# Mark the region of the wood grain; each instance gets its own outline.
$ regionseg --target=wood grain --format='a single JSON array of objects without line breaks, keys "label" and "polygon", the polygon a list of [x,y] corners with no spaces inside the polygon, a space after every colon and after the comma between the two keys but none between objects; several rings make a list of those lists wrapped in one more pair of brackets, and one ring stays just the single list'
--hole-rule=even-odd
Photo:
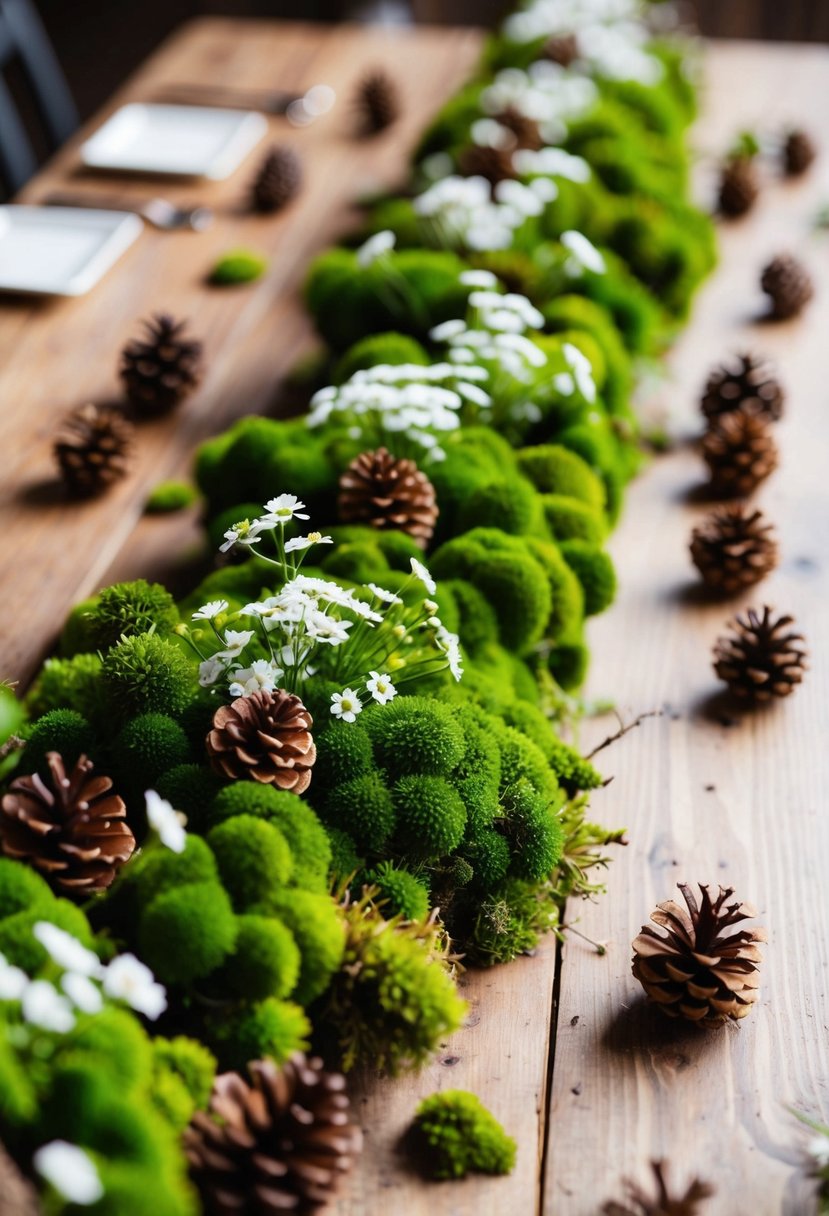
[{"label": "wood grain", "polygon": [[[612,544],[622,584],[617,605],[592,629],[593,693],[615,697],[623,719],[660,706],[667,710],[603,754],[604,768],[616,778],[593,805],[603,822],[628,824],[631,845],[611,868],[608,897],[581,911],[580,929],[609,945],[603,958],[575,939],[564,950],[544,1210],[557,1216],[593,1216],[602,1200],[619,1193],[622,1174],[645,1178],[650,1157],[668,1157],[678,1182],[699,1174],[718,1187],[710,1216],[804,1216],[816,1209],[801,1168],[805,1136],[788,1107],[826,1118],[829,1113],[829,1037],[827,1031],[829,908],[824,885],[829,852],[827,725],[829,526],[826,468],[827,437],[826,340],[829,294],[826,236],[813,233],[814,214],[829,195],[829,147],[822,158],[802,184],[770,180],[753,215],[722,229],[721,266],[697,302],[693,322],[670,357],[671,378],[660,393],[681,443],[672,454],[657,459],[632,489],[624,520]],[[701,424],[696,402],[710,366],[744,347],[765,351],[777,361],[788,392],[786,416],[776,429],[782,466],[755,498],[778,527],[783,559],[777,573],[736,605],[769,603],[794,615],[810,643],[812,670],[795,696],[756,715],[735,715],[718,694],[709,651],[734,607],[699,597],[687,549],[690,530],[707,508],[693,497],[703,469],[691,441]],[[677,880],[730,884],[758,908],[769,931],[761,1003],[738,1031],[678,1033],[643,1006],[630,970],[630,942],[656,902],[674,894]],[[742,128],[774,131],[797,119],[821,136],[816,116],[829,88],[829,51],[712,44],[706,53],[707,93],[696,145],[709,153],[721,152]],[[760,324],[759,270],[772,255],[789,248],[809,262],[818,283],[818,297],[802,321]],[[608,733],[603,722],[592,724],[585,741]],[[702,170],[701,189],[710,190],[710,174]]]}]

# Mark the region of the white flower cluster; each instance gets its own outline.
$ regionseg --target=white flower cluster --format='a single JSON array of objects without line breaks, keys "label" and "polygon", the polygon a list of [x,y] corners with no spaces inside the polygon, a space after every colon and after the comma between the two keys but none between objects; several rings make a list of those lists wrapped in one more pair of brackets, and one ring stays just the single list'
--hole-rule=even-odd
[{"label": "white flower cluster", "polygon": [[517,149],[512,156],[512,163],[516,171],[523,176],[541,175],[560,178],[582,184],[588,182],[592,175],[592,170],[587,160],[558,147],[548,146],[537,150],[529,149]]},{"label": "white flower cluster", "polygon": [[[508,109],[515,109],[525,117],[536,122],[546,145],[561,142],[565,134],[567,121],[581,116],[593,106],[598,98],[598,89],[590,77],[563,69],[560,65],[547,60],[538,60],[525,71],[518,68],[505,68],[498,72],[491,84],[484,89],[481,98],[482,109],[491,118]],[[473,140],[478,135],[476,142],[490,142],[484,136],[489,133],[489,128],[481,128],[476,125],[472,131]]]},{"label": "white flower cluster", "polygon": [[56,1140],[40,1147],[33,1155],[32,1161],[35,1171],[54,1188],[57,1193],[73,1205],[89,1206],[98,1202],[105,1194],[96,1165],[84,1150],[63,1140]]},{"label": "white flower cluster", "polygon": [[487,251],[510,248],[515,232],[527,219],[541,215],[546,205],[557,197],[559,191],[551,178],[539,177],[526,184],[511,179],[503,180],[496,185],[493,198],[489,182],[483,177],[449,175],[428,188],[414,199],[413,205],[417,214],[433,228],[439,244],[479,251]]},{"label": "white flower cluster", "polygon": [[483,361],[494,363],[497,369],[522,382],[531,380],[534,372],[546,364],[547,356],[526,334],[527,330],[541,330],[545,318],[526,297],[515,293],[503,293],[493,289],[498,285],[497,277],[485,271],[469,271],[461,274],[461,283],[477,288],[469,294],[469,305],[473,312],[472,324],[460,319],[449,320],[433,328],[429,336],[433,341],[448,344],[450,360],[463,365]]}]

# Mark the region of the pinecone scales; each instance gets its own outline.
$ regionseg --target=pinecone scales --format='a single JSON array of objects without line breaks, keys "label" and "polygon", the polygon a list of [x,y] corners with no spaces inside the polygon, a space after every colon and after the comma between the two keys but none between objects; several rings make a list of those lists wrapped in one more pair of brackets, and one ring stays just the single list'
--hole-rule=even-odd
[{"label": "pinecone scales", "polygon": [[784,391],[771,364],[765,359],[749,354],[740,354],[733,365],[724,363],[713,370],[708,379],[700,405],[705,417],[710,420],[738,409],[775,421],[783,415]]},{"label": "pinecone scales", "polygon": [[780,320],[789,319],[799,314],[814,297],[814,284],[808,271],[802,263],[789,254],[776,256],[764,269],[761,278],[761,289],[769,296],[771,316]]},{"label": "pinecone scales", "polygon": [[123,350],[120,374],[129,401],[139,415],[156,416],[168,412],[194,390],[201,378],[202,343],[184,337],[185,322],[175,320],[167,314],[158,314],[145,323],[145,338],[131,340]]},{"label": "pinecone scales", "polygon": [[692,559],[704,582],[710,589],[726,594],[734,594],[759,582],[776,567],[778,556],[777,544],[772,535],[773,529],[759,510],[750,510],[739,504],[712,513],[692,533],[690,548]]},{"label": "pinecone scales", "polygon": [[730,159],[722,169],[719,187],[719,209],[722,214],[730,218],[737,218],[747,213],[753,206],[760,192],[759,181],[755,164],[751,157],[740,156]]},{"label": "pinecone scales", "polygon": [[400,113],[400,102],[397,88],[393,81],[385,72],[378,70],[366,76],[359,86],[356,99],[361,135],[368,137],[378,134],[396,122]]},{"label": "pinecone scales", "polygon": [[483,145],[471,144],[460,153],[458,165],[460,173],[467,177],[479,176],[487,179],[493,191],[500,181],[517,179],[518,174],[513,165],[512,152],[507,149]]},{"label": "pinecone scales", "polygon": [[651,915],[653,923],[666,931],[663,935],[646,924],[632,943],[634,954],[632,969],[650,1000],[671,1018],[685,1018],[706,1028],[716,1028],[731,1020],[739,1020],[747,1015],[758,998],[759,968],[762,956],[756,943],[767,940],[763,929],[734,928],[756,914],[750,906],[734,899],[734,889],[720,887],[718,896],[713,900],[706,884],[699,884],[700,902],[696,899],[688,884],[680,883],[678,887],[687,907],[672,900],[659,904]]},{"label": "pinecone scales", "polygon": [[276,146],[265,155],[251,189],[251,200],[253,208],[260,213],[272,213],[282,209],[299,193],[302,185],[302,169],[300,159],[292,148]]},{"label": "pinecone scales", "polygon": [[0,842],[5,855],[26,862],[42,873],[63,893],[85,895],[106,889],[112,882],[121,866],[129,860],[136,846],[135,838],[126,821],[126,807],[121,797],[112,792],[112,780],[106,775],[93,775],[93,764],[83,755],[68,774],[61,756],[56,751],[47,754],[48,775],[36,774],[15,778],[0,803]]},{"label": "pinecone scales", "polygon": [[789,132],[783,147],[783,167],[787,176],[800,176],[808,170],[816,158],[817,150],[813,141],[806,131],[797,129]]},{"label": "pinecone scales", "polygon": [[411,459],[397,459],[384,448],[360,454],[342,474],[339,485],[338,508],[339,517],[344,523],[365,524],[379,530],[397,530],[405,532],[423,549],[433,535],[438,513],[435,490],[428,478]]},{"label": "pinecone scales", "polygon": [[314,721],[298,696],[279,689],[273,692],[263,690],[237,699],[217,709],[213,718],[213,726],[206,739],[207,753],[215,770],[230,780],[245,778],[301,794],[308,788],[311,780],[311,769],[316,759],[316,750],[311,730]]},{"label": "pinecone scales", "polygon": [[702,455],[708,467],[711,493],[723,498],[748,496],[774,471],[778,463],[778,448],[763,417],[738,410],[716,417],[702,442]]},{"label": "pinecone scales", "polygon": [[117,408],[89,403],[78,408],[66,417],[54,442],[54,455],[65,485],[72,494],[83,498],[98,493],[127,473],[134,429]]},{"label": "pinecone scales", "polygon": [[698,1216],[703,1201],[713,1196],[715,1192],[709,1184],[699,1179],[694,1179],[682,1195],[672,1193],[668,1185],[665,1162],[655,1160],[651,1165],[657,1189],[656,1195],[651,1195],[634,1182],[626,1181],[627,1202],[608,1201],[602,1208],[602,1216]]},{"label": "pinecone scales", "polygon": [[362,1133],[350,1120],[350,1105],[342,1075],[325,1072],[320,1059],[297,1054],[279,1068],[269,1059],[249,1063],[250,1083],[237,1072],[220,1075],[214,1084],[209,1113],[197,1112],[184,1136],[185,1153],[208,1212],[216,1216],[270,1216],[289,1211],[301,1214],[320,1212],[332,1200],[343,1177],[348,1173],[362,1146]]},{"label": "pinecone scales", "polygon": [[802,680],[807,667],[805,646],[803,636],[789,629],[794,623],[792,616],[785,615],[775,618],[767,605],[761,612],[750,608],[731,623],[731,634],[716,641],[714,652],[714,669],[719,678],[723,680],[734,695],[747,702],[758,703],[789,695]]}]

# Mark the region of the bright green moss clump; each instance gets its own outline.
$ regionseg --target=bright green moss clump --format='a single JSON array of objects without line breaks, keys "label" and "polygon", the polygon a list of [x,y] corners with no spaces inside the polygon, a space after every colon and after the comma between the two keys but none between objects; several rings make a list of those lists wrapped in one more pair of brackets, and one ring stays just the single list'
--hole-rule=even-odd
[{"label": "bright green moss clump", "polygon": [[265,906],[284,923],[291,932],[299,948],[301,956],[300,975],[292,995],[297,1002],[305,1006],[323,992],[342,959],[344,946],[344,927],[340,910],[331,897],[298,890],[270,896]]},{"label": "bright green moss clump", "polygon": [[98,748],[95,733],[87,720],[74,710],[56,709],[47,713],[37,721],[29,734],[20,764],[21,771],[30,772],[46,771],[46,756],[51,750],[59,753],[69,769],[83,753],[95,761]]},{"label": "bright green moss clump", "polygon": [[100,706],[98,685],[101,669],[101,660],[97,654],[79,653],[68,659],[52,658],[47,660],[25,700],[27,710],[32,717],[36,718],[54,709],[69,708],[81,713],[85,718],[92,718]]},{"label": "bright green moss clump", "polygon": [[250,1000],[257,1000],[272,996],[281,998],[289,996],[296,985],[300,969],[300,952],[290,931],[277,919],[258,915],[245,915],[237,918],[237,930],[236,943],[219,976],[230,992]]},{"label": "bright green moss clump", "polygon": [[517,453],[518,465],[521,471],[538,490],[545,494],[565,495],[579,500],[600,513],[604,507],[605,495],[601,481],[583,460],[573,452],[562,446],[550,444],[523,449]]},{"label": "bright green moss clump", "polygon": [[252,816],[262,820],[279,831],[290,849],[292,865],[284,882],[288,885],[321,892],[327,890],[327,881],[331,855],[331,845],[322,822],[306,801],[289,792],[249,782],[235,782],[222,788],[216,797],[209,816],[212,823],[222,823],[236,816]]},{"label": "bright green moss clump", "polygon": [[325,796],[320,808],[325,823],[348,832],[358,847],[373,852],[381,850],[392,833],[395,825],[395,808],[388,787],[378,772],[374,771],[364,776],[335,785]]},{"label": "bright green moss clump", "polygon": [[389,917],[399,915],[408,920],[425,920],[429,910],[429,893],[427,885],[408,870],[396,867],[391,862],[385,862],[366,876],[368,882],[378,887],[380,900],[384,902],[384,911]]},{"label": "bright green moss clump", "polygon": [[456,848],[462,839],[467,819],[466,808],[458,792],[444,778],[429,776],[405,776],[393,786],[392,794],[397,820],[397,840],[405,855],[419,859],[435,859],[450,853]]},{"label": "bright green moss clump", "polygon": [[40,907],[45,907],[53,902],[54,897],[46,881],[35,871],[23,863],[4,857],[0,857],[0,921],[20,911]]},{"label": "bright green moss clump", "polygon": [[244,1070],[249,1060],[270,1057],[279,1065],[296,1052],[306,1050],[312,1026],[303,1010],[297,1004],[270,997],[258,1003],[234,1009],[230,1017],[226,1011],[207,1016],[205,1029],[208,1041],[218,1057],[221,1069]]},{"label": "bright green moss clump", "polygon": [[207,840],[216,858],[222,882],[237,911],[245,911],[286,885],[292,872],[293,862],[289,846],[281,832],[270,823],[250,815],[240,815],[226,820],[210,830]]},{"label": "bright green moss clump", "polygon": [[585,539],[571,539],[562,543],[561,552],[564,559],[577,576],[584,592],[585,610],[586,615],[593,615],[604,611],[613,601],[616,591],[616,576],[612,561],[607,553]]},{"label": "bright green moss clump", "polygon": [[165,588],[158,584],[140,580],[116,584],[101,591],[86,615],[86,632],[91,642],[88,649],[104,651],[117,644],[123,636],[133,637],[147,632],[152,628],[160,634],[172,631],[178,622],[178,613],[173,598]]},{"label": "bright green moss clump", "polygon": [[230,286],[254,281],[262,276],[268,267],[268,260],[266,256],[256,251],[244,248],[238,248],[229,251],[220,257],[210,273],[210,282],[215,285]]},{"label": "bright green moss clump", "polygon": [[372,742],[376,762],[393,778],[409,774],[447,775],[457,765],[464,751],[463,733],[448,706],[423,696],[397,698],[389,704],[373,707],[362,715],[361,720]]},{"label": "bright green moss clump", "polygon": [[149,514],[165,514],[185,509],[194,503],[197,498],[197,493],[193,486],[186,482],[172,481],[160,482],[151,490],[145,503],[145,511]]},{"label": "bright green moss clump", "polygon": [[187,884],[165,891],[152,900],[142,913],[138,929],[140,954],[161,981],[168,984],[186,984],[210,973],[222,963],[234,947],[237,929],[230,902],[222,886],[216,882],[196,882]]},{"label": "bright green moss clump", "polygon": [[121,730],[113,746],[113,755],[116,768],[123,785],[139,795],[149,788],[154,788],[158,777],[166,771],[189,760],[190,746],[187,737],[178,722],[163,713],[146,713],[132,718]]},{"label": "bright green moss clump", "polygon": [[193,667],[177,644],[154,633],[141,633],[126,638],[113,647],[105,657],[102,672],[102,686],[107,702],[117,714],[127,716],[144,712],[167,713],[175,718],[195,695],[196,687]]},{"label": "bright green moss clump", "polygon": [[517,1146],[515,1142],[474,1094],[459,1090],[446,1090],[426,1098],[418,1107],[413,1126],[414,1139],[418,1150],[418,1158],[427,1174],[436,1179],[459,1179],[471,1172],[497,1175],[508,1174],[514,1167]]},{"label": "bright green moss clump", "polygon": [[57,898],[47,903],[38,901],[33,905],[11,914],[0,922],[0,952],[10,964],[20,967],[30,975],[35,973],[48,962],[47,952],[33,934],[34,924],[42,920],[52,923],[78,939],[87,948],[92,948],[92,933],[86,917],[80,909],[65,899]]}]

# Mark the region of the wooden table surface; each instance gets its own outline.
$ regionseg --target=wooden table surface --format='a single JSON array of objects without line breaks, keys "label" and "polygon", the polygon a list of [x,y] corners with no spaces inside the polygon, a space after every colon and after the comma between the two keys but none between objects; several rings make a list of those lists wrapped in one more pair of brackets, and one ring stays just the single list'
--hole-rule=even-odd
[{"label": "wooden table surface", "polygon": [[[710,364],[748,344],[776,357],[788,390],[787,415],[777,428],[783,462],[758,501],[780,528],[782,566],[747,602],[769,602],[795,615],[810,641],[813,668],[793,699],[749,718],[735,718],[717,697],[709,648],[731,610],[696,595],[687,550],[688,533],[705,508],[693,497],[702,472],[692,445],[683,441],[640,476],[612,544],[622,584],[616,606],[592,626],[592,694],[613,697],[623,718],[665,707],[602,757],[613,783],[594,797],[594,815],[607,824],[627,823],[631,842],[610,868],[608,896],[567,910],[582,931],[608,945],[603,957],[573,936],[559,956],[551,938],[529,959],[464,977],[472,1016],[420,1076],[395,1082],[359,1077],[356,1096],[368,1147],[337,1216],[533,1216],[593,1216],[626,1174],[645,1180],[649,1157],[670,1157],[678,1182],[698,1172],[718,1187],[706,1216],[808,1216],[815,1208],[801,1166],[805,1136],[788,1108],[829,1119],[829,1062],[826,979],[829,912],[824,876],[829,862],[826,589],[828,549],[826,338],[829,309],[829,237],[811,231],[816,210],[829,198],[829,144],[824,158],[802,184],[770,183],[752,217],[723,229],[721,266],[698,299],[693,321],[670,357],[670,378],[658,392],[682,441],[697,431],[696,399]],[[186,27],[112,102],[151,98],[163,83],[185,80],[295,87],[330,82],[342,100],[330,116],[301,131],[273,119],[273,137],[292,141],[305,157],[309,185],[296,205],[278,219],[248,216],[241,206],[251,167],[211,187],[163,186],[166,196],[209,202],[220,212],[216,227],[201,236],[148,231],[94,292],[77,302],[0,302],[0,438],[11,459],[0,492],[0,540],[7,562],[0,622],[0,676],[25,681],[52,640],[70,603],[112,578],[162,573],[180,560],[196,535],[194,517],[139,518],[146,492],[157,480],[186,472],[194,444],[242,413],[267,411],[280,381],[312,338],[296,294],[311,252],[329,243],[348,221],[348,204],[367,189],[395,181],[428,114],[458,86],[479,53],[479,34],[448,29],[398,33],[209,20]],[[761,1003],[741,1028],[710,1035],[677,1033],[645,1009],[629,972],[630,942],[656,901],[668,898],[680,879],[731,883],[760,909],[769,934]],[[160,307],[188,317],[208,350],[204,387],[172,418],[141,427],[133,475],[100,502],[69,506],[55,493],[49,448],[54,424],[68,406],[113,395],[118,351],[141,317]],[[798,120],[821,138],[821,103],[829,91],[829,51],[732,43],[709,46],[706,57],[707,93],[696,146],[717,155],[747,126],[772,131]],[[398,1145],[418,1098],[440,1087],[470,1088],[480,1095],[520,1143],[516,1171],[506,1179],[425,1185],[410,1174]],[[802,322],[760,325],[759,267],[784,247],[806,256],[818,282],[818,297]],[[366,67],[392,63],[407,102],[404,122],[373,144],[354,143],[345,98]],[[262,248],[274,259],[267,277],[252,287],[223,292],[205,287],[204,276],[217,254],[238,243]],[[100,185],[78,173],[72,146],[25,191],[34,200],[61,185]],[[607,720],[586,723],[581,739],[588,748],[614,728]],[[161,193],[145,182],[134,193]]]}]

